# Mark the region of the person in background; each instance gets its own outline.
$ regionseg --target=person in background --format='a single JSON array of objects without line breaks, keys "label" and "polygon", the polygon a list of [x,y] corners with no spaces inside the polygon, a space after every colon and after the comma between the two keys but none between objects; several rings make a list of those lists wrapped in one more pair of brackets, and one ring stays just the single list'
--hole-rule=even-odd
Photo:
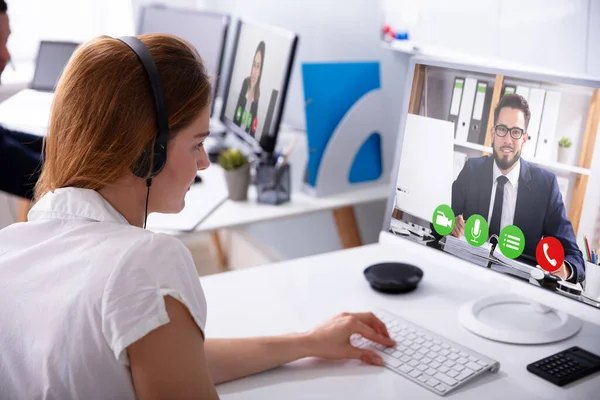
[{"label": "person in background", "polygon": [[[41,170],[42,160],[43,138],[38,136],[7,129],[0,125],[0,191],[24,198],[32,199],[33,191]],[[7,42],[11,32],[6,1],[0,0],[0,77],[5,68],[11,62],[11,56],[7,47]]]},{"label": "person in background", "polygon": [[121,40],[103,36],[83,44],[76,50],[57,85],[46,143],[45,165],[36,187],[36,200],[27,222],[0,229],[0,399],[217,399],[215,385],[265,371],[307,356],[329,359],[359,359],[369,364],[383,365],[382,358],[373,351],[353,346],[350,340],[355,333],[384,346],[394,346],[384,323],[371,313],[343,313],[308,331],[280,336],[231,339],[206,338],[207,304],[191,253],[176,237],[143,229],[148,212],[176,213],[184,209],[185,197],[198,171],[210,167],[203,143],[209,133],[211,81],[199,55],[188,43],[171,35],[154,34],[138,36],[154,61],[164,94],[169,133],[165,165],[157,175],[150,178],[150,168],[140,169],[138,159],[149,156],[157,134],[157,116],[147,73],[135,53]]}]

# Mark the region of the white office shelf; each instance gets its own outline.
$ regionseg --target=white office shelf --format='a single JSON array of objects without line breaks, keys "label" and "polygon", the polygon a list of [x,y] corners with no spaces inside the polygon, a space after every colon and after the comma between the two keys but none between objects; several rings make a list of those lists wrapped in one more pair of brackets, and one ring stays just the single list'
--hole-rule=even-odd
[{"label": "white office shelf", "polygon": [[458,141],[454,140],[454,145],[461,147],[467,148],[483,152],[487,152],[491,154],[492,153],[492,149],[491,147],[478,144],[469,142]]},{"label": "white office shelf", "polygon": [[[542,167],[546,167],[552,169],[576,174],[589,176],[591,170],[580,167],[549,161],[541,160],[535,159],[526,159],[529,163],[535,164]],[[492,153],[492,148],[488,146],[467,142],[456,141],[453,143],[457,146],[483,152]]]}]

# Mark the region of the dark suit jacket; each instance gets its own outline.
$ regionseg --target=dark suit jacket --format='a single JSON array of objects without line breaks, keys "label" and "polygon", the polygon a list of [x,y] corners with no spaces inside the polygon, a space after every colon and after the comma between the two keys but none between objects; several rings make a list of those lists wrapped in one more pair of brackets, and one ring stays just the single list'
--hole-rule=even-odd
[{"label": "dark suit jacket", "polygon": [[[569,263],[573,271],[572,282],[581,282],[584,278],[584,262],[582,254],[577,245],[573,228],[567,217],[565,208],[555,175],[543,169],[533,165],[521,159],[521,169],[519,179],[517,198],[513,223],[523,231],[525,238],[525,245],[524,254],[535,258],[536,247],[541,237],[552,236],[558,239],[564,247],[565,253],[565,261]],[[492,157],[484,157],[469,159],[452,186],[452,208],[456,216],[462,214],[465,221],[473,214],[478,214],[487,218],[491,199],[493,168],[494,161]]]},{"label": "dark suit jacket", "polygon": [[[235,117],[235,112],[236,114],[239,107],[240,107],[244,110],[247,102],[246,95],[249,86],[250,80],[251,79],[248,77],[244,79],[240,93],[234,112],[234,123],[241,127],[242,120],[242,116],[238,121]],[[250,107],[250,112],[253,118],[257,116],[258,104],[258,100],[253,100]],[[252,131],[252,122],[250,125],[246,125],[242,127],[245,131],[254,137],[256,133]],[[242,115],[243,117],[243,110]]]},{"label": "dark suit jacket", "polygon": [[23,133],[6,129],[0,126],[0,190],[18,196],[31,199],[33,196],[33,190],[41,171],[42,161],[42,150],[43,138],[38,136]]}]

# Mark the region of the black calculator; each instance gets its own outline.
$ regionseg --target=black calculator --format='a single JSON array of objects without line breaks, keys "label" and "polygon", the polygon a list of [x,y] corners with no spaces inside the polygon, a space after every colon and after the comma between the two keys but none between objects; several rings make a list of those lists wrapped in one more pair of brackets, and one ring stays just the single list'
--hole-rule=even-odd
[{"label": "black calculator", "polygon": [[594,373],[600,370],[600,357],[576,346],[570,348],[540,360],[527,365],[527,370],[532,373],[559,386],[563,386]]}]

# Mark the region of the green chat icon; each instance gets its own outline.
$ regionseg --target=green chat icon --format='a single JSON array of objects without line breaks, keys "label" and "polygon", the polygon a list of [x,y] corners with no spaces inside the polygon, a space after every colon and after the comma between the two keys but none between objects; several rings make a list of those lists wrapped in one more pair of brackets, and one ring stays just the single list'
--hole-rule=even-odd
[{"label": "green chat icon", "polygon": [[242,107],[240,106],[238,106],[235,117],[236,121],[239,121],[241,117],[242,113]]}]

